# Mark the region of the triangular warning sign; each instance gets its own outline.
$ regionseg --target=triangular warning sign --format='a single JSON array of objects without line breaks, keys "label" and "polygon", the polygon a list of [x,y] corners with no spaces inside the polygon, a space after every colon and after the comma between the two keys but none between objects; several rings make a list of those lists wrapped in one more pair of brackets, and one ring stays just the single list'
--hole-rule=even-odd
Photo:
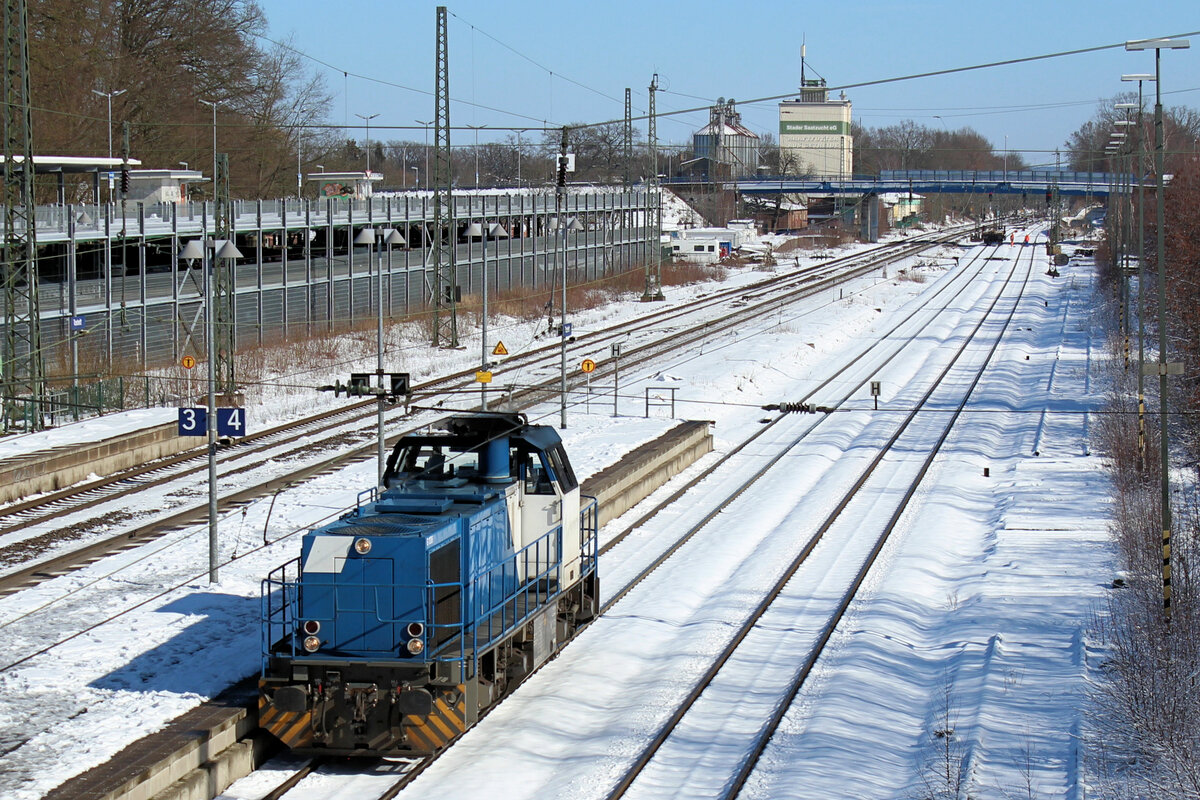
[{"label": "triangular warning sign", "polygon": [[507,349],[502,341],[498,341],[495,347],[492,352],[493,355],[500,356],[505,356],[509,354]]}]

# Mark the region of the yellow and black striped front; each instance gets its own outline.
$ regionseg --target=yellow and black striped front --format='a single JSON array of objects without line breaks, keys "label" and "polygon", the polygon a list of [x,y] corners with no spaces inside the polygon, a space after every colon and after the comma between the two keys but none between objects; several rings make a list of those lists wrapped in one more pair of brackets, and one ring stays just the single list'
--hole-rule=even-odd
[{"label": "yellow and black striped front", "polygon": [[312,718],[311,710],[297,711],[283,711],[277,708],[263,690],[266,683],[260,681],[260,689],[258,706],[259,726],[273,735],[285,746],[292,749],[303,748],[311,745],[313,741],[311,724]]},{"label": "yellow and black striped front", "polygon": [[432,753],[441,749],[466,730],[467,722],[464,685],[460,684],[453,688],[437,692],[434,697],[431,714],[420,716],[412,715],[404,717],[405,731],[409,748],[418,753]]}]

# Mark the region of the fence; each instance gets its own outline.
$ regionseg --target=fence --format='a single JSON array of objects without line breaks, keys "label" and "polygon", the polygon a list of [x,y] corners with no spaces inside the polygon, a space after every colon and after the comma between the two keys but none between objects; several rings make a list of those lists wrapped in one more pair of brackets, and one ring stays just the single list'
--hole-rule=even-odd
[{"label": "fence", "polygon": [[[470,222],[500,223],[506,235],[487,240],[487,280],[490,291],[550,288],[564,269],[569,284],[599,279],[644,265],[657,236],[652,225],[660,198],[643,190],[597,191],[568,194],[561,222],[553,194],[544,191],[455,196],[451,220],[441,232],[433,230],[431,196],[427,193],[354,200],[336,199],[235,202],[230,226],[244,257],[234,267],[234,337],[238,348],[343,329],[375,319],[380,278],[384,315],[391,317],[430,311],[437,277],[430,262],[430,241],[441,235],[463,295],[475,294],[482,286],[484,243],[464,235]],[[42,344],[50,376],[80,376],[81,360],[86,371],[99,372],[98,364],[144,371],[204,352],[205,271],[178,258],[184,240],[213,233],[211,204],[133,204],[132,215],[122,218],[120,205],[54,206],[38,208],[39,296]],[[110,409],[113,396],[125,397],[125,387],[80,394],[77,378],[67,399],[59,392],[61,414],[73,408]],[[380,248],[353,245],[355,231],[367,225],[396,228],[407,244]],[[562,233],[569,218],[579,220],[583,230]],[[151,386],[145,396],[171,393]]]}]

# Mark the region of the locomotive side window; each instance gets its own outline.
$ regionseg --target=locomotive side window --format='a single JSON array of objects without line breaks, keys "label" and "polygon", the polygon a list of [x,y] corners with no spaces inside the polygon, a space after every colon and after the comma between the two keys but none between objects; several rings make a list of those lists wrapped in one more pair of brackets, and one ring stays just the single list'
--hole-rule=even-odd
[{"label": "locomotive side window", "polygon": [[567,492],[577,487],[578,482],[568,460],[561,444],[559,444],[547,451],[547,456],[550,462],[550,466],[558,480],[561,490]]},{"label": "locomotive side window", "polygon": [[537,454],[527,456],[524,473],[525,493],[537,495],[553,495],[554,491],[549,471]]}]

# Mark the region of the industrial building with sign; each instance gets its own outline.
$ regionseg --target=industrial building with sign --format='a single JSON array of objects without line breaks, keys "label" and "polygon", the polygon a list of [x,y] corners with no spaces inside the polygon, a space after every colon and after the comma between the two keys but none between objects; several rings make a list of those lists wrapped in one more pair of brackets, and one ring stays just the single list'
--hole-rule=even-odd
[{"label": "industrial building with sign", "polygon": [[853,139],[851,134],[852,104],[843,94],[840,100],[830,100],[825,78],[809,79],[804,77],[802,60],[801,90],[799,99],[782,101],[779,105],[779,138],[782,172],[786,174],[817,177],[848,178],[853,175]]}]

